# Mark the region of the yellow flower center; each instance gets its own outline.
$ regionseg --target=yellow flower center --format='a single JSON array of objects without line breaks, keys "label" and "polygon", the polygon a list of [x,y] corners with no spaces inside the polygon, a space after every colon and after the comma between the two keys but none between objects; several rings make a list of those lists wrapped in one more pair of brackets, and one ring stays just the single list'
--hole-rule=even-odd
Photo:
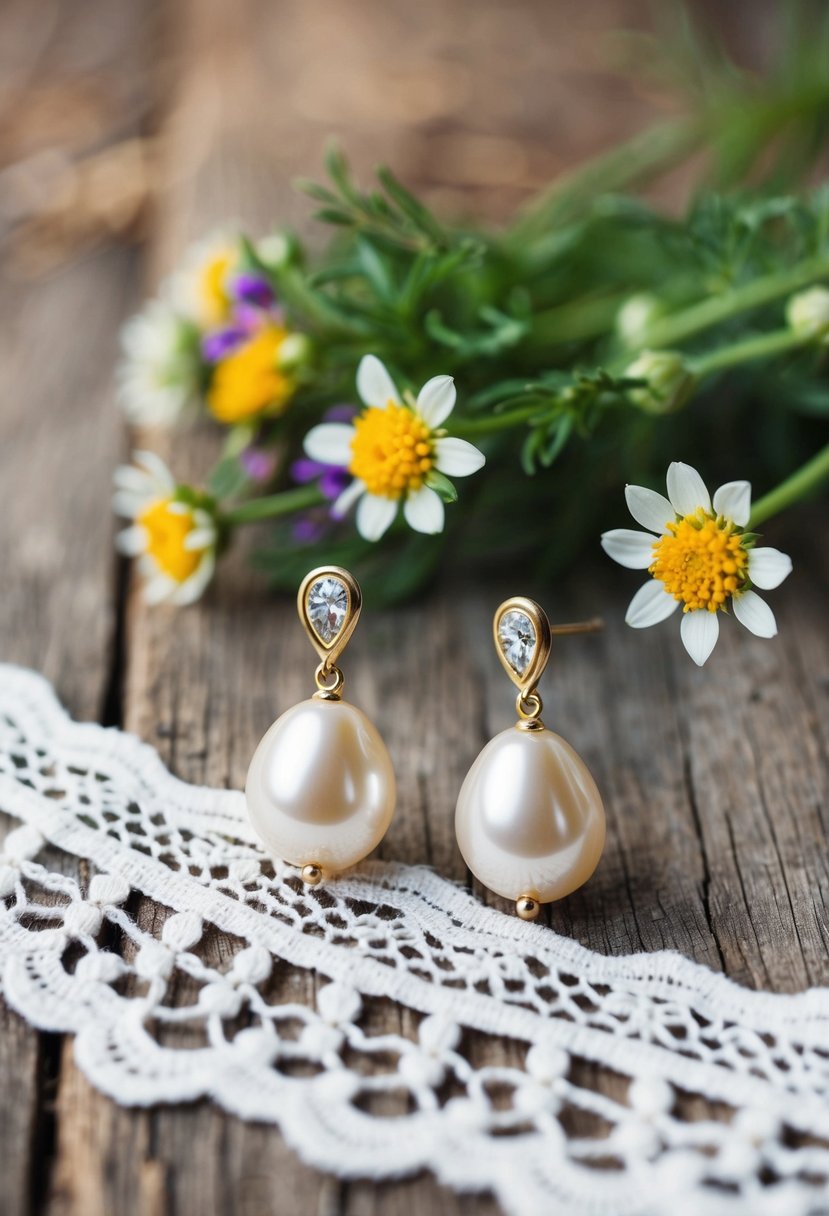
[{"label": "yellow flower center", "polygon": [[742,535],[731,522],[700,510],[668,525],[668,532],[653,544],[654,560],[648,571],[664,584],[668,593],[683,604],[685,612],[703,609],[713,612],[725,607],[729,598],[739,591],[748,574],[748,553],[744,547]]},{"label": "yellow flower center", "polygon": [[293,379],[278,367],[279,351],[287,335],[285,330],[275,325],[266,325],[251,338],[216,365],[207,397],[208,408],[219,421],[230,424],[250,418],[261,413],[281,413],[295,387]]},{"label": "yellow flower center", "polygon": [[231,302],[226,286],[228,274],[235,259],[232,252],[227,251],[216,255],[207,261],[199,275],[199,294],[204,314],[204,322],[210,326],[218,324],[225,320],[230,310]]},{"label": "yellow flower center", "polygon": [[389,402],[386,408],[368,407],[354,421],[356,433],[351,444],[352,457],[349,470],[354,476],[364,482],[369,493],[398,501],[405,493],[420,489],[434,463],[434,447],[431,431],[423,420],[412,409]]},{"label": "yellow flower center", "polygon": [[160,570],[178,582],[183,582],[194,573],[202,557],[203,550],[189,550],[184,547],[184,541],[196,525],[190,513],[170,512],[172,498],[163,498],[150,503],[137,517],[136,522],[145,529],[148,538],[145,552],[153,559]]}]

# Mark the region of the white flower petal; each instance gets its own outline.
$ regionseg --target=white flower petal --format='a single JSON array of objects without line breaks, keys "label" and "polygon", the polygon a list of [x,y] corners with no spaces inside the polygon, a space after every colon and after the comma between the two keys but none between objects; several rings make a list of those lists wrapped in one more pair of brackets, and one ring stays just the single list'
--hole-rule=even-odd
[{"label": "white flower petal", "polygon": [[144,450],[133,452],[133,459],[136,465],[146,470],[151,476],[157,488],[167,493],[172,493],[176,485],[175,480],[164,462],[154,452]]},{"label": "white flower petal", "polygon": [[145,471],[129,464],[117,467],[113,476],[113,484],[117,489],[140,495],[145,495],[152,492],[153,482]]},{"label": "white flower petal", "polygon": [[401,401],[395,385],[385,365],[375,355],[366,355],[360,362],[357,373],[357,390],[364,404],[384,409],[390,402],[399,405]]},{"label": "white flower petal", "polygon": [[356,523],[358,531],[366,540],[373,541],[379,540],[392,524],[396,515],[398,503],[394,500],[366,493],[361,499],[357,510]]},{"label": "white flower petal", "polygon": [[143,590],[143,594],[146,604],[155,605],[171,598],[179,585],[166,574],[157,574],[146,583]]},{"label": "white flower petal", "polygon": [[445,375],[439,375],[428,380],[421,389],[417,398],[417,411],[430,428],[436,429],[448,418],[454,407],[456,400],[456,391],[452,377]]},{"label": "white flower petal", "polygon": [[687,652],[698,666],[702,666],[711,654],[719,635],[719,613],[701,609],[684,613],[681,622],[681,638]]},{"label": "white flower petal", "polygon": [[112,506],[115,513],[128,518],[135,518],[157,496],[152,494],[139,495],[125,491],[117,491],[112,497]]},{"label": "white flower petal", "polygon": [[128,557],[134,557],[143,552],[146,547],[148,537],[145,528],[138,526],[132,526],[120,532],[116,538],[116,546],[119,552]]},{"label": "white flower petal", "polygon": [[436,460],[435,465],[438,471],[448,476],[466,476],[474,473],[484,466],[486,458],[474,445],[462,439],[453,437],[448,437],[436,440],[434,447]]},{"label": "white flower petal", "polygon": [[175,500],[167,504],[166,510],[168,514],[176,516],[191,516],[192,512],[192,508],[190,504],[184,502],[179,500]]},{"label": "white flower petal", "polygon": [[792,568],[792,561],[790,557],[776,548],[768,547],[760,547],[749,550],[748,565],[748,571],[750,579],[756,586],[766,590],[773,589],[780,585],[791,572]]},{"label": "white flower petal", "polygon": [[691,514],[701,507],[708,512],[711,508],[711,500],[707,489],[699,473],[692,467],[681,462],[672,462],[668,468],[667,477],[668,496],[677,514],[683,516]]},{"label": "white flower petal", "polygon": [[215,568],[215,555],[211,550],[199,564],[195,572],[176,589],[170,597],[171,602],[179,606],[184,606],[192,603],[200,598],[211,579]]},{"label": "white flower petal", "polygon": [[668,523],[674,522],[677,513],[666,497],[648,488],[636,485],[626,485],[625,496],[628,508],[635,521],[644,527],[661,535],[666,532]]},{"label": "white flower petal", "polygon": [[656,624],[670,616],[679,606],[678,601],[668,594],[660,581],[651,579],[639,589],[630,602],[625,618],[626,623],[633,628],[643,628]]},{"label": "white flower petal", "polygon": [[194,528],[188,533],[183,542],[183,548],[188,551],[195,551],[204,550],[212,547],[216,538],[215,529],[206,527],[204,528]]},{"label": "white flower petal", "polygon": [[445,518],[445,511],[443,502],[438,494],[429,487],[424,485],[416,492],[407,497],[404,506],[404,517],[412,529],[418,532],[426,534],[436,534],[443,530]]},{"label": "white flower petal", "polygon": [[614,560],[628,569],[647,569],[654,560],[654,546],[656,539],[652,534],[628,529],[616,529],[602,534],[601,541],[602,549]]},{"label": "white flower petal", "polygon": [[347,467],[351,459],[351,445],[356,433],[354,427],[340,423],[325,423],[314,427],[306,434],[303,445],[306,455],[312,459],[324,464]]},{"label": "white flower petal", "polygon": [[775,618],[771,609],[764,600],[752,591],[748,591],[738,596],[734,596],[732,600],[732,610],[738,621],[751,632],[760,638],[773,638],[777,633],[777,627]]},{"label": "white flower petal", "polygon": [[351,507],[365,491],[365,483],[356,478],[351,484],[344,489],[333,503],[331,509],[331,515],[336,519],[343,519]]},{"label": "white flower petal", "polygon": [[713,508],[715,513],[731,520],[740,527],[744,527],[748,522],[750,514],[751,500],[751,484],[747,481],[732,481],[723,485],[717,489],[713,497]]}]

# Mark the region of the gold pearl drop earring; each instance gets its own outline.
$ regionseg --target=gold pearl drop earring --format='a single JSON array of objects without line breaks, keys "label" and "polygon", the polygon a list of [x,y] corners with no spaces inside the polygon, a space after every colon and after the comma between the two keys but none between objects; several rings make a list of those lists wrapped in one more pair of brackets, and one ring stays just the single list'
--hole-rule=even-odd
[{"label": "gold pearl drop earring", "polygon": [[252,759],[246,783],[246,799],[252,824],[269,851],[301,869],[302,879],[310,886],[359,862],[380,843],[392,819],[397,792],[390,756],[375,726],[360,709],[342,700],[343,675],[336,663],[354,631],[361,611],[361,591],[351,573],[338,567],[324,567],[309,572],[298,592],[298,614],[321,661],[315,672],[317,692],[281,715],[265,734]]},{"label": "gold pearl drop earring", "polygon": [[596,631],[604,626],[600,620],[552,627],[543,609],[531,599],[516,597],[503,602],[495,613],[493,629],[496,652],[510,679],[517,687],[518,724],[495,736],[482,750],[465,778],[457,803],[455,825],[459,848],[469,869],[487,888],[516,903],[517,914],[526,921],[537,917],[541,904],[567,896],[588,880],[597,866],[605,841],[606,825],[601,796],[584,762],[563,738],[546,729],[541,719],[542,701],[536,689],[549,658],[553,635]]}]

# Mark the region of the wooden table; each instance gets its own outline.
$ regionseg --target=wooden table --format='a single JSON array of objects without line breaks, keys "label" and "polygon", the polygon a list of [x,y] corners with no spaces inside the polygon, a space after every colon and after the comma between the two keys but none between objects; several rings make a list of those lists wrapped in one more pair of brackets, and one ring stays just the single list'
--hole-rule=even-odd
[{"label": "wooden table", "polygon": [[[110,243],[34,279],[33,248],[18,240],[0,288],[0,349],[4,374],[0,415],[0,656],[43,671],[73,715],[125,726],[155,745],[174,772],[186,780],[238,788],[255,744],[277,711],[306,694],[312,666],[289,602],[274,601],[234,557],[205,603],[181,613],[145,609],[112,547],[111,473],[130,447],[111,387],[119,325],[189,240],[230,215],[261,231],[273,220],[299,222],[305,207],[287,188],[294,173],[315,174],[325,135],[341,133],[361,171],[384,159],[443,205],[499,214],[560,167],[643,123],[649,106],[601,71],[594,44],[603,27],[638,17],[637,2],[501,5],[495,0],[424,0],[420,5],[246,0],[137,5],[126,0],[34,8],[22,0],[0,13],[5,108],[4,161],[29,156],[50,141],[93,150],[134,136],[150,136],[153,192],[138,211],[139,190],[109,217],[116,228],[139,222],[144,244]],[[548,912],[550,926],[601,952],[675,948],[747,985],[789,992],[827,982],[827,714],[829,655],[825,608],[829,567],[825,542],[770,531],[769,540],[795,546],[796,573],[774,600],[782,636],[762,643],[729,622],[713,662],[700,673],[682,652],[675,623],[643,636],[621,624],[636,579],[600,561],[555,587],[450,587],[392,616],[366,612],[347,661],[353,697],[381,724],[397,766],[402,801],[381,855],[431,864],[453,879],[468,879],[453,840],[451,810],[463,774],[487,736],[510,720],[511,694],[491,652],[487,623],[501,591],[542,593],[555,617],[604,612],[607,634],[559,644],[546,690],[548,717],[583,753],[606,797],[610,832],[604,860],[589,887]],[[74,1064],[71,1041],[35,1031],[0,1008],[0,1142],[4,1167],[0,1213],[188,1214],[491,1212],[487,1196],[461,1201],[426,1177],[377,1187],[320,1177],[295,1159],[275,1130],[229,1118],[209,1105],[142,1111],[122,1110],[90,1088]],[[210,460],[215,439],[199,432],[176,446],[176,469],[196,478]],[[314,976],[294,976],[297,999],[313,996]],[[511,1045],[487,1043],[477,1049],[509,1059]],[[218,960],[229,946],[216,934],[210,947]],[[155,912],[148,904],[137,913],[149,925]],[[96,235],[78,220],[78,241]]]}]

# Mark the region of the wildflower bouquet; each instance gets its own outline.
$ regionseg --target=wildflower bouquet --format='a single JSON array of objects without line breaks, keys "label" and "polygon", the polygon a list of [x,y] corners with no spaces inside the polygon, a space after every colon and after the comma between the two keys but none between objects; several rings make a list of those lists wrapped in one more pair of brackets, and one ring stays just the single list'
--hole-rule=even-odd
[{"label": "wildflower bouquet", "polygon": [[[339,150],[328,153],[327,184],[301,183],[334,235],[324,252],[312,255],[298,238],[283,231],[258,240],[232,230],[215,234],[194,248],[156,298],[126,326],[118,392],[128,416],[137,426],[178,426],[205,414],[225,433],[222,453],[200,488],[178,484],[157,459],[145,454],[119,475],[116,507],[134,520],[121,544],[143,560],[150,598],[187,602],[200,594],[227,542],[247,523],[273,521],[253,559],[276,586],[294,586],[309,566],[331,561],[354,568],[385,602],[402,599],[432,577],[442,564],[519,560],[544,579],[563,567],[613,519],[619,486],[634,481],[651,487],[678,454],[728,483],[712,503],[700,478],[647,511],[634,496],[633,514],[649,531],[647,543],[611,531],[604,546],[623,565],[638,565],[690,615],[729,608],[749,627],[751,586],[765,586],[755,527],[828,481],[829,190],[806,186],[829,129],[829,13],[804,8],[776,67],[760,82],[695,41],[673,55],[674,81],[695,81],[681,116],[645,132],[545,190],[499,231],[442,221],[385,168],[370,191],[359,188]],[[707,176],[680,219],[660,212],[631,192],[688,157],[707,152]],[[707,543],[723,556],[689,588],[686,565]],[[766,491],[749,512],[749,481]],[[663,72],[668,53],[662,43],[650,53]]]}]

